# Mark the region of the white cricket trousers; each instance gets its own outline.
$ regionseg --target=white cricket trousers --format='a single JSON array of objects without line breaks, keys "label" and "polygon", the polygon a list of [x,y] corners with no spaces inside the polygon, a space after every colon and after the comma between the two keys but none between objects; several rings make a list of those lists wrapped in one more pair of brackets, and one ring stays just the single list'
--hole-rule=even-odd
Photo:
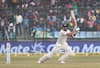
[{"label": "white cricket trousers", "polygon": [[40,58],[40,61],[44,61],[48,59],[48,58],[52,58],[54,54],[55,53],[59,53],[59,50],[63,49],[64,50],[64,54],[57,60],[60,61],[65,61],[65,59],[70,58],[68,57],[73,56],[74,52],[72,50],[70,46],[68,46],[68,43],[56,43],[56,44],[52,50],[52,51]]}]

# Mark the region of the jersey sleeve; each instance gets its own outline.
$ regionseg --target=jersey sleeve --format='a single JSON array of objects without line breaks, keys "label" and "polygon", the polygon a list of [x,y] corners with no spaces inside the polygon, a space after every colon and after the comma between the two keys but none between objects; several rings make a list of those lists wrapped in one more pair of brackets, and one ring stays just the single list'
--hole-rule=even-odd
[{"label": "jersey sleeve", "polygon": [[63,35],[65,35],[71,32],[70,30],[64,31],[65,30],[61,30],[60,33]]}]

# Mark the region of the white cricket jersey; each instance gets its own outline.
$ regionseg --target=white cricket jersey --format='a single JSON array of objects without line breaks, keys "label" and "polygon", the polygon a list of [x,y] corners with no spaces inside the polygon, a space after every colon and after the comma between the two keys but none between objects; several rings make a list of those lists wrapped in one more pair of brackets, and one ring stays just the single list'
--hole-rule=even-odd
[{"label": "white cricket jersey", "polygon": [[67,41],[68,35],[67,37],[67,33],[70,33],[70,30],[64,31],[65,30],[60,30],[59,35],[59,36],[56,43],[60,43],[61,44]]}]

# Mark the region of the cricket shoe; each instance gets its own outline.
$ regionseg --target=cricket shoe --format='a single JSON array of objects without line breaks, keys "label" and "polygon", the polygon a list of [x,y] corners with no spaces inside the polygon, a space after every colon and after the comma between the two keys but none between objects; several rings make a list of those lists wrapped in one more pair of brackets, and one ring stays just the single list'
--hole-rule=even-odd
[{"label": "cricket shoe", "polygon": [[44,62],[39,61],[36,63],[40,64]]},{"label": "cricket shoe", "polygon": [[63,61],[58,62],[61,64],[65,64],[65,62]]}]

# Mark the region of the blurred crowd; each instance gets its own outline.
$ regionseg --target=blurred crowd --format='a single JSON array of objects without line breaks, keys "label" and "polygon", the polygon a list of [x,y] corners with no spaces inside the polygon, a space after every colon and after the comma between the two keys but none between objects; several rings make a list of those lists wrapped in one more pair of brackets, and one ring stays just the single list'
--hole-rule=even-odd
[{"label": "blurred crowd", "polygon": [[100,4],[100,0],[0,0],[0,36],[3,37],[4,40],[6,35],[7,37],[7,34],[12,37],[20,36],[24,36],[25,39],[29,38],[30,35],[30,37],[35,35],[36,31],[52,32],[53,33],[54,31],[58,31],[62,24],[67,22],[71,21],[70,15],[69,12],[70,9],[73,8],[77,21],[78,26],[79,26],[81,31],[100,31],[100,7],[99,9]]}]

